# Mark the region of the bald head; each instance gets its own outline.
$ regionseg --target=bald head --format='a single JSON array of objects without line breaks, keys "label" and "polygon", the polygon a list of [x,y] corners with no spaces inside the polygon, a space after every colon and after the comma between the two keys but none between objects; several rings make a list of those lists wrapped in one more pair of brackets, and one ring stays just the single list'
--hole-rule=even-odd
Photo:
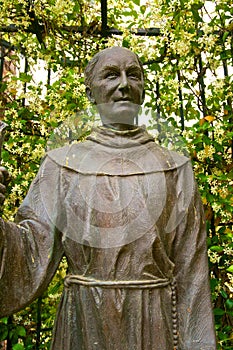
[{"label": "bald head", "polygon": [[129,50],[121,47],[112,47],[104,50],[95,55],[86,68],[86,92],[91,102],[97,106],[103,125],[110,125],[114,124],[123,125],[123,124],[132,125],[144,100],[144,80],[142,66],[138,56]]},{"label": "bald head", "polygon": [[141,62],[137,54],[134,53],[130,50],[126,48],[117,46],[115,47],[107,48],[99,52],[93,56],[93,57],[88,63],[85,70],[85,85],[89,87],[93,86],[92,85],[92,80],[93,82],[95,68],[98,62],[106,57],[114,55],[119,56],[127,54],[127,55],[135,57],[141,69],[142,75],[144,77],[143,67]]}]

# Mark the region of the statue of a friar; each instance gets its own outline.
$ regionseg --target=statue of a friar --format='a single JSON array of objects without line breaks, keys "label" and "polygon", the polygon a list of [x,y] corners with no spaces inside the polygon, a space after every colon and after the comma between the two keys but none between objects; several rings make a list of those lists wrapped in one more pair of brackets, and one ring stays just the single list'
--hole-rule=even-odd
[{"label": "statue of a friar", "polygon": [[[0,316],[9,315],[23,308],[44,292],[54,275],[63,256],[67,258],[68,270],[64,282],[64,288],[55,322],[51,350],[215,350],[216,346],[209,286],[205,224],[202,206],[189,159],[184,156],[159,146],[145,128],[134,124],[144,99],[144,79],[142,66],[137,55],[125,48],[113,47],[104,50],[95,55],[86,67],[86,89],[88,97],[96,106],[103,125],[95,128],[85,141],[71,144],[48,152],[17,214],[15,223],[0,221],[1,278],[0,283]],[[4,180],[0,190],[4,193]],[[2,176],[6,176],[6,171],[2,170]]]}]

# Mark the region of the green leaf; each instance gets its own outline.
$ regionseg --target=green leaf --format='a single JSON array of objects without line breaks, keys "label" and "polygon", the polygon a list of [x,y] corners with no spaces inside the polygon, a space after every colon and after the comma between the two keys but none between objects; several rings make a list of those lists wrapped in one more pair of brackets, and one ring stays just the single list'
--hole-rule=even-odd
[{"label": "green leaf", "polygon": [[130,46],[130,44],[128,40],[126,39],[124,39],[122,43],[122,46],[126,48],[129,48]]},{"label": "green leaf", "polygon": [[197,9],[195,9],[192,5],[192,9],[191,9],[195,22],[198,22],[196,23],[201,22],[202,22],[202,18],[201,18]]},{"label": "green leaf", "polygon": [[137,5],[138,6],[140,6],[140,0],[133,0],[133,3]]},{"label": "green leaf", "polygon": [[131,10],[129,11],[124,11],[123,10],[122,15],[127,17],[128,16],[132,16],[133,15],[133,11]]},{"label": "green leaf", "polygon": [[211,290],[213,290],[214,291],[216,287],[217,285],[218,287],[219,281],[215,278],[211,278],[210,281]]},{"label": "green leaf", "polygon": [[223,40],[224,43],[226,39],[229,34],[229,31],[225,31],[227,32],[224,32],[222,40]]},{"label": "green leaf", "polygon": [[146,5],[142,5],[141,7],[140,5],[140,10],[142,14],[144,14],[146,10]]},{"label": "green leaf", "polygon": [[222,252],[223,250],[223,248],[219,246],[212,246],[209,248],[211,251]]},{"label": "green leaf", "polygon": [[225,314],[225,311],[223,309],[219,308],[215,308],[213,312],[214,312],[214,315],[219,316],[221,316]]},{"label": "green leaf", "polygon": [[220,293],[223,297],[223,298],[227,299],[228,298],[228,294],[223,290],[222,289]]},{"label": "green leaf", "polygon": [[17,326],[16,330],[17,334],[21,337],[25,337],[26,335],[26,331],[24,327],[22,326]]},{"label": "green leaf", "polygon": [[8,317],[5,317],[1,319],[1,322],[7,325],[8,323]]},{"label": "green leaf", "polygon": [[51,288],[50,293],[53,295],[57,293],[61,285],[61,282],[59,281]]},{"label": "green leaf", "polygon": [[18,343],[14,345],[13,345],[12,349],[15,350],[24,350],[25,349],[23,345]]},{"label": "green leaf", "polygon": [[27,74],[28,73],[20,73],[19,75],[19,79],[23,82],[27,83],[31,81],[32,80],[32,76]]},{"label": "green leaf", "polygon": [[231,299],[227,299],[225,305],[226,303],[226,307],[229,309],[232,309],[233,307],[233,300]]},{"label": "green leaf", "polygon": [[228,269],[227,267],[227,271],[231,273],[233,273],[233,265],[231,265]]},{"label": "green leaf", "polygon": [[7,325],[3,324],[1,324],[0,327],[0,341],[2,341],[6,339],[8,335],[8,329]]}]

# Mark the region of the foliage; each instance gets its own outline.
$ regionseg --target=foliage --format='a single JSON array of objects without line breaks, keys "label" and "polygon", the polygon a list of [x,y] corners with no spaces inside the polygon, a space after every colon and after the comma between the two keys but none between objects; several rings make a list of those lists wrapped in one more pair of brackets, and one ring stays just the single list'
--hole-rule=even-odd
[{"label": "foliage", "polygon": [[[157,112],[150,122],[150,129],[161,128],[166,135],[165,121],[177,129],[184,129],[183,135],[192,159],[196,176],[205,207],[207,222],[211,285],[219,349],[231,349],[233,340],[232,327],[233,305],[233,267],[232,263],[233,247],[232,221],[233,217],[233,160],[232,69],[233,35],[232,8],[230,0],[205,1],[199,0],[144,0],[128,0],[108,1],[108,26],[123,30],[122,36],[101,37],[100,12],[100,1],[64,0],[1,0],[0,29],[2,42],[7,43],[3,52],[8,68],[0,87],[1,95],[1,114],[8,127],[4,148],[2,153],[3,163],[10,171],[12,178],[8,191],[3,214],[6,219],[13,220],[17,208],[24,197],[37,170],[51,134],[68,116],[78,113],[76,120],[77,136],[80,139],[88,133],[92,123],[87,117],[81,118],[80,112],[89,106],[85,96],[83,69],[87,62],[94,53],[107,46],[118,45],[129,47],[139,55],[145,67],[147,93],[145,107],[152,108]],[[0,340],[10,338],[14,349],[30,349],[36,344],[37,301],[10,320],[3,319],[0,325]],[[61,284],[61,278],[65,268],[63,263],[43,299],[42,318],[42,327],[51,330]],[[152,37],[135,35],[137,28],[160,27],[160,35]],[[49,348],[49,332],[41,332],[41,349]],[[39,71],[39,66],[43,63],[45,73]],[[57,142],[56,135],[52,142]]]}]

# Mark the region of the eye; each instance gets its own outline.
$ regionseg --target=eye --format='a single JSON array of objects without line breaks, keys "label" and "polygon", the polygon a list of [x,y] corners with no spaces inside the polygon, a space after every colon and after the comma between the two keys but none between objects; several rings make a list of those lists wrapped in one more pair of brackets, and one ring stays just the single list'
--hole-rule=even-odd
[{"label": "eye", "polygon": [[127,76],[131,79],[140,80],[141,80],[141,74],[139,72],[131,71],[133,72],[128,72]]},{"label": "eye", "polygon": [[112,71],[111,72],[107,72],[104,77],[104,78],[109,79],[113,79],[118,77],[120,75],[116,72]]},{"label": "eye", "polygon": [[135,80],[139,80],[138,76],[134,75],[135,74],[130,74],[128,77]]}]

